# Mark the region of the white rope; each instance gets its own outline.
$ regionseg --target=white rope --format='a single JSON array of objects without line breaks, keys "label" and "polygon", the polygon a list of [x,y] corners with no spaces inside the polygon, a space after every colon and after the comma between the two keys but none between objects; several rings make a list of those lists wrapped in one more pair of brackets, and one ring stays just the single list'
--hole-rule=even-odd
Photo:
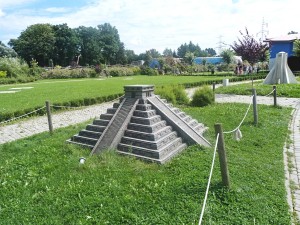
[{"label": "white rope", "polygon": [[58,108],[82,108],[83,106],[74,107],[70,106],[62,106],[54,105],[50,105],[51,107]]},{"label": "white rope", "polygon": [[31,112],[25,114],[18,117],[15,117],[11,119],[4,121],[0,122],[0,124],[2,124],[10,122],[21,118],[29,115],[41,110],[45,108],[45,107],[45,106],[38,109]]},{"label": "white rope", "polygon": [[275,90],[274,88],[270,93],[262,97],[267,97],[272,94]]},{"label": "white rope", "polygon": [[252,104],[252,100],[254,96],[253,94],[251,97],[251,101],[245,114],[242,120],[238,126],[234,129],[230,131],[222,132],[225,134],[233,133],[234,132],[239,129],[242,124],[244,121],[249,111]]},{"label": "white rope", "polygon": [[210,173],[207,186],[205,196],[203,203],[201,214],[200,213],[199,225],[201,225],[203,217],[206,204],[208,193],[210,185],[212,175],[214,166],[215,159],[216,153],[218,142],[219,137],[219,133],[218,132],[216,139],[215,147],[214,149],[214,153],[212,161]]}]

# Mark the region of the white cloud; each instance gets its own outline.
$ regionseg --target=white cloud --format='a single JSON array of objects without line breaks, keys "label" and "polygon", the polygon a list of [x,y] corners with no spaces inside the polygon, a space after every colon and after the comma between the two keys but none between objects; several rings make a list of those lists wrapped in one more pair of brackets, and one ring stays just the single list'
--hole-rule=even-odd
[{"label": "white cloud", "polygon": [[62,7],[49,7],[51,8],[46,8],[45,10],[46,12],[55,13],[64,13],[69,11],[69,9]]},{"label": "white cloud", "polygon": [[[268,25],[269,35],[274,36],[285,34],[292,30],[300,32],[300,26],[294,18],[298,11],[296,6],[297,0],[288,0],[284,1],[278,0],[222,0],[224,1],[216,0],[205,1],[197,0],[137,0],[96,0],[76,10],[68,11],[63,11],[67,9],[54,6],[43,10],[54,13],[51,17],[30,15],[24,16],[19,12],[15,12],[8,15],[2,15],[0,22],[0,40],[2,39],[1,34],[4,29],[7,38],[11,33],[11,38],[15,38],[28,26],[37,23],[46,23],[57,24],[66,23],[72,28],[80,26],[96,26],[107,22],[114,26],[118,29],[121,40],[128,49],[132,49],[137,53],[144,52],[152,47],[162,52],[166,48],[170,48],[176,50],[181,44],[189,42],[198,43],[201,48],[216,48],[220,40],[219,36],[222,35],[221,41],[231,45],[239,36],[239,30],[244,31],[246,26],[250,33],[255,35],[262,30],[262,22],[263,16]],[[16,2],[28,2],[25,0],[20,0]],[[0,10],[1,6],[2,0],[0,0]],[[61,14],[54,14],[57,12]]]}]

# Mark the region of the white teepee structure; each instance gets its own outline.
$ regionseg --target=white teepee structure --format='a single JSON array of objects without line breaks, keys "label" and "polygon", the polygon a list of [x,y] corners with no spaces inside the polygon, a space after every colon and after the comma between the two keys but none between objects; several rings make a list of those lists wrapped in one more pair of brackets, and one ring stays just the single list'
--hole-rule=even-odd
[{"label": "white teepee structure", "polygon": [[263,83],[264,84],[271,84],[290,83],[297,83],[297,81],[294,75],[288,66],[287,61],[287,53],[283,52],[280,52],[276,54],[275,64],[274,65],[270,72],[268,74]]}]

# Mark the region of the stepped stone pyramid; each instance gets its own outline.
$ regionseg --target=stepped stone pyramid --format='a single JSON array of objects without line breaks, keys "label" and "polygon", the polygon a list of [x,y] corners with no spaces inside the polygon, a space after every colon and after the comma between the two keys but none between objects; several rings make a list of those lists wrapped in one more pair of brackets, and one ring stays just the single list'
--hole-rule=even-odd
[{"label": "stepped stone pyramid", "polygon": [[100,119],[95,119],[92,124],[87,125],[85,129],[81,131],[66,142],[77,144],[91,149],[91,154],[95,154],[107,149],[116,149],[118,153],[133,156],[145,160],[160,163],[164,163],[183,150],[189,145],[198,144],[206,146],[210,146],[210,144],[202,135],[206,129],[203,125],[190,117],[180,110],[167,103],[165,100],[154,94],[154,85],[130,85],[124,86],[125,96],[121,98],[119,103],[114,103],[112,108],[107,109],[107,113],[100,115]]}]

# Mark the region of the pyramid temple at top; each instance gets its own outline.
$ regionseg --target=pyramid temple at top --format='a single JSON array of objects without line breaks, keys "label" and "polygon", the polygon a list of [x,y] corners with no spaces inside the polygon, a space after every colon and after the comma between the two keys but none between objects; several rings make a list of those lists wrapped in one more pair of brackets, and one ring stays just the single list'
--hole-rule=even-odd
[{"label": "pyramid temple at top", "polygon": [[169,160],[183,150],[189,145],[198,144],[205,146],[210,146],[210,144],[202,135],[206,129],[203,125],[180,110],[154,94],[154,85],[128,85],[124,87],[125,95],[120,99],[119,103],[114,103],[112,108],[108,108],[106,114],[101,114],[99,119],[95,119],[92,124],[88,124],[84,130],[82,130],[67,141],[70,143],[78,144],[91,149],[91,154],[97,154],[104,150],[115,149],[118,153],[133,156],[145,160],[159,163],[163,163]]}]

